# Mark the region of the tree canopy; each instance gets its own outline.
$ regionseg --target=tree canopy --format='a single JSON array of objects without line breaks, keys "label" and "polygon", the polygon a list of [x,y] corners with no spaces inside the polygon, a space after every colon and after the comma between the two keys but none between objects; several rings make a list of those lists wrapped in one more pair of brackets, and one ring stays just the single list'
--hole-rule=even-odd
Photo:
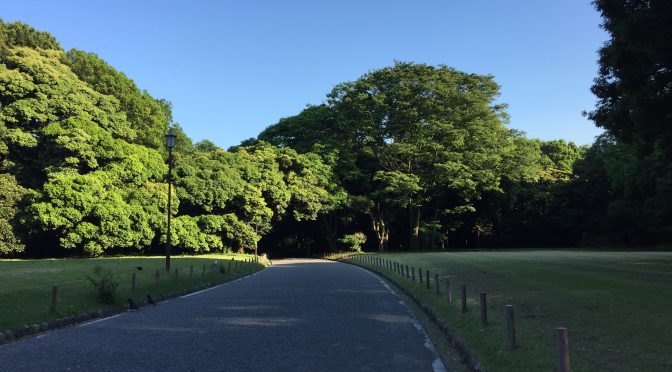
[{"label": "tree canopy", "polygon": [[[600,70],[592,88],[599,102],[587,116],[606,131],[589,147],[562,140],[545,141],[527,138],[525,133],[507,127],[509,119],[494,77],[463,72],[447,66],[402,62],[371,71],[352,81],[335,85],[321,104],[311,106],[266,128],[261,134],[225,151],[206,139],[195,143],[173,119],[171,102],[153,97],[95,54],[75,49],[65,52],[53,36],[18,22],[0,24],[0,256],[45,256],[161,253],[167,237],[167,214],[174,216],[170,234],[177,253],[243,251],[309,254],[341,249],[390,250],[449,249],[487,246],[668,245],[672,234],[672,66],[670,38],[672,9],[670,2],[598,0],[594,4],[604,17],[603,27],[612,36],[600,51]],[[168,150],[162,146],[168,127],[177,135],[174,158],[172,209],[167,211]]]},{"label": "tree canopy", "polygon": [[175,159],[175,192],[172,214],[177,216],[171,233],[178,252],[201,252],[256,249],[259,239],[271,230],[273,222],[286,218],[309,220],[332,208],[339,186],[333,184],[332,163],[313,153],[300,154],[288,148],[281,149],[261,143],[227,152],[206,141],[194,144],[176,123],[171,123],[171,104],[140,90],[133,81],[95,55],[74,49],[65,53],[52,36],[19,23],[0,24],[2,53],[0,59],[0,255],[59,255],[68,254],[99,255],[109,253],[150,253],[160,249],[166,238],[167,168],[163,140],[169,124],[173,126],[178,138]]}]

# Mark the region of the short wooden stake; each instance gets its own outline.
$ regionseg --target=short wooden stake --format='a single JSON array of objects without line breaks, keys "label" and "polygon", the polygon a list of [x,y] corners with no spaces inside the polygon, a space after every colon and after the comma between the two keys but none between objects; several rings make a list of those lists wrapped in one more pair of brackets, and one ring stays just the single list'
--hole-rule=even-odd
[{"label": "short wooden stake", "polygon": [[406,266],[406,277],[407,279],[410,278],[409,266],[407,264]]},{"label": "short wooden stake", "polygon": [[446,277],[445,280],[446,294],[446,298],[448,304],[452,303],[452,291],[449,277]]},{"label": "short wooden stake", "polygon": [[435,287],[435,292],[438,297],[440,294],[439,277],[438,273],[435,273],[434,277]]},{"label": "short wooden stake", "polygon": [[426,270],[426,288],[429,289],[431,288],[430,281],[430,274],[429,270]]},{"label": "short wooden stake", "polygon": [[418,268],[418,274],[420,283],[423,283],[423,278],[422,269],[420,268]]},{"label": "short wooden stake", "polygon": [[231,271],[231,261],[229,261],[228,264],[228,272],[230,275]]},{"label": "short wooden stake", "polygon": [[51,302],[50,309],[50,313],[52,313],[52,314],[56,312],[57,299],[58,285],[53,283],[52,288]]},{"label": "short wooden stake", "polygon": [[480,299],[480,308],[481,320],[481,324],[483,327],[487,326],[488,322],[487,315],[487,293],[481,291],[479,295]]},{"label": "short wooden stake", "polygon": [[416,281],[415,268],[413,267],[411,267],[412,281],[414,282]]},{"label": "short wooden stake", "polygon": [[136,285],[136,273],[132,273],[131,282],[131,291],[135,291]]},{"label": "short wooden stake", "polygon": [[568,342],[567,329],[563,327],[557,327],[556,330],[556,336],[558,364],[558,372],[570,372]]},{"label": "short wooden stake", "polygon": [[461,311],[462,313],[466,313],[467,309],[467,292],[466,285],[464,284],[462,284],[461,289]]},{"label": "short wooden stake", "polygon": [[515,350],[517,346],[516,343],[515,331],[514,314],[514,309],[513,305],[506,305],[506,321],[507,343],[508,349],[511,351]]},{"label": "short wooden stake", "polygon": [[175,268],[175,280],[178,280],[178,268]]}]

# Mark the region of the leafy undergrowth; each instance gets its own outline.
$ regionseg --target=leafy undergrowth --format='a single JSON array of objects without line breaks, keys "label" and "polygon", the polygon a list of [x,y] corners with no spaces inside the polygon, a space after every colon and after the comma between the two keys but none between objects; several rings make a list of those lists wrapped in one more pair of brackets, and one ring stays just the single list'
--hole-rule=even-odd
[{"label": "leafy undergrowth", "polygon": [[[206,256],[183,256],[171,258],[171,272],[165,272],[165,257],[136,257],[28,260],[0,260],[0,331],[58,318],[75,315],[100,309],[110,311],[123,309],[129,298],[141,303],[149,294],[154,298],[165,297],[207,285],[223,282],[264,269],[265,262],[244,262],[253,259],[251,255],[208,255]],[[114,292],[114,304],[102,303],[88,278],[92,276],[97,265],[103,270],[111,272],[113,280],[120,283]],[[56,311],[50,314],[51,292],[53,284],[58,284],[58,291]],[[131,290],[132,273],[137,278],[135,291]],[[157,270],[159,274],[158,285],[156,278]]]},{"label": "leafy undergrowth", "polygon": [[[672,297],[669,292],[672,287],[672,252],[525,251],[481,251],[475,252],[425,253],[408,253],[359,256],[351,262],[379,271],[413,294],[436,314],[469,349],[488,371],[556,371],[555,328],[560,326],[568,328],[571,368],[577,371],[655,371],[672,369]],[[505,336],[505,307],[508,303],[514,306],[518,349],[512,352],[507,351]],[[373,256],[397,262],[416,269],[416,281],[365,260],[363,256]],[[443,281],[440,296],[435,296],[434,273],[450,278],[454,303],[447,304]],[[489,324],[485,327],[480,326],[479,292],[487,292]],[[417,267],[431,272],[431,290],[417,281]],[[468,310],[465,315],[460,312],[460,287],[466,284],[468,295]]]}]

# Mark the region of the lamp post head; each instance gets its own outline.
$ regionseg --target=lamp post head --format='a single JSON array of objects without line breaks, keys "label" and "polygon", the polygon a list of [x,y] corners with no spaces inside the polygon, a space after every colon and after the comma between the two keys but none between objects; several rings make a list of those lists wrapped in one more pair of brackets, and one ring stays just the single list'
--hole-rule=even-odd
[{"label": "lamp post head", "polygon": [[167,135],[165,136],[166,142],[166,147],[170,150],[172,150],[174,148],[177,136],[174,133],[172,128],[170,128]]}]

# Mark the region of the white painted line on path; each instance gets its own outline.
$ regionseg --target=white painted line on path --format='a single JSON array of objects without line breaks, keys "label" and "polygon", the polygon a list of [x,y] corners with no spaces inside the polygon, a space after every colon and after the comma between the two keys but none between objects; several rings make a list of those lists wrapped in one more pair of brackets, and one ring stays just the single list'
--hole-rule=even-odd
[{"label": "white painted line on path", "polygon": [[212,287],[199,291],[178,297],[180,299],[186,298],[195,295],[203,293],[226,285],[231,284],[244,279],[249,278],[258,274],[266,270],[264,269],[261,270],[253,274],[238,278],[234,280],[220,284],[216,286]]},{"label": "white painted line on path", "polygon": [[110,316],[108,317],[99,319],[85,323],[76,326],[78,327],[82,327],[97,323],[116,318],[121,316],[125,314],[118,314],[116,315]]}]

